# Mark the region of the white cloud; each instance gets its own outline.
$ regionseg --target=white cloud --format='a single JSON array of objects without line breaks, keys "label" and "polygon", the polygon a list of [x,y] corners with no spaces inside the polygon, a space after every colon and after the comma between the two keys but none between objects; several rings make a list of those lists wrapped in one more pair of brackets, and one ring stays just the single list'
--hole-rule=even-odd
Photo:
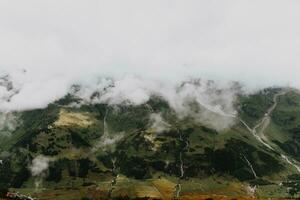
[{"label": "white cloud", "polygon": [[[147,102],[152,95],[158,96],[168,101],[169,104],[177,114],[178,117],[183,118],[189,116],[194,117],[197,121],[205,123],[212,126],[217,129],[223,129],[233,124],[234,120],[232,116],[236,114],[234,104],[237,94],[242,92],[239,86],[232,82],[216,81],[209,81],[201,79],[193,79],[176,84],[172,84],[160,81],[155,81],[147,79],[130,76],[114,80],[103,78],[96,82],[85,84],[75,90],[73,94],[79,98],[83,98],[83,103],[107,103],[111,105],[118,105],[126,103],[128,104],[139,105]],[[191,104],[198,104],[198,108],[196,108]],[[93,95],[96,91],[99,95]]]},{"label": "white cloud", "polygon": [[6,70],[13,68],[26,68],[30,71],[35,71],[35,75],[46,74],[50,76],[79,77],[95,73],[117,76],[125,74],[171,80],[177,80],[191,75],[252,81],[252,84],[291,83],[299,83],[297,76],[299,61],[300,41],[299,36],[300,28],[298,24],[300,3],[294,0],[288,1],[278,0],[248,1],[244,0],[206,1],[155,0],[151,1],[131,0],[127,1],[115,0],[89,0],[84,2],[77,0],[57,0],[49,1],[29,0],[25,2],[20,0],[0,2],[0,66]]},{"label": "white cloud", "polygon": [[41,187],[43,183],[43,180],[46,176],[48,172],[50,162],[56,160],[53,158],[42,155],[38,155],[33,159],[31,164],[29,167],[30,170],[32,175],[35,179],[34,182],[36,190],[37,189]]},{"label": "white cloud", "polygon": [[169,130],[171,125],[170,125],[166,122],[164,120],[161,114],[162,113],[152,113],[150,116],[150,124],[151,124],[150,128],[154,130],[154,131],[158,133],[163,133],[161,132],[167,131]]},{"label": "white cloud", "polygon": [[42,155],[39,155],[33,159],[32,164],[30,167],[31,172],[33,176],[43,176],[45,174],[49,167],[50,158],[46,157]]},{"label": "white cloud", "polygon": [[[300,87],[299,75],[300,29],[298,21],[300,17],[300,2],[295,0],[286,1],[280,0],[239,0],[210,1],[192,0],[188,1],[176,0],[154,0],[150,1],[138,0],[89,0],[85,1],[73,0],[54,0],[50,1],[32,0],[23,1],[19,0],[8,1],[4,0],[0,2],[0,71],[10,73],[18,93],[12,97],[10,102],[1,101],[0,110],[28,109],[42,107],[64,95],[75,82],[90,85],[99,77],[113,77],[117,86],[108,92],[105,100],[115,103],[128,99],[137,104],[147,100],[149,93],[159,88],[170,101],[175,97],[173,91],[161,90],[160,88],[172,88],[182,80],[192,77],[201,77],[205,79],[230,80],[242,81],[249,87],[267,86],[276,84]],[[202,96],[201,91],[194,92],[193,88],[187,93],[180,93],[184,95],[195,92],[194,98],[201,99],[201,103],[207,103],[207,98],[216,98],[212,96]],[[15,91],[6,91],[0,85],[0,99],[5,98]],[[230,101],[228,105],[222,104],[222,109],[232,110]],[[210,103],[211,109],[219,110],[218,106]],[[20,73],[21,69],[27,69],[26,76]]]},{"label": "white cloud", "polygon": [[5,135],[10,136],[10,133],[14,131],[19,124],[21,123],[18,119],[18,118],[15,114],[8,112],[3,112],[5,113],[0,113],[0,134],[4,134]]}]

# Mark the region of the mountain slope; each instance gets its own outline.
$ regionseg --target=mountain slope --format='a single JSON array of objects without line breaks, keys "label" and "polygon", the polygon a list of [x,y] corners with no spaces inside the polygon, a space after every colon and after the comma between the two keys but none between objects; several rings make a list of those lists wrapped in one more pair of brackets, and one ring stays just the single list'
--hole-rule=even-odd
[{"label": "mountain slope", "polygon": [[[235,124],[228,129],[222,130],[215,130],[206,123],[201,123],[195,120],[191,116],[181,117],[174,111],[164,99],[154,96],[146,103],[138,106],[127,104],[115,106],[104,104],[83,104],[79,106],[69,106],[76,102],[81,102],[77,97],[69,95],[43,109],[14,113],[20,122],[14,131],[9,135],[1,134],[1,158],[4,162],[1,166],[0,182],[3,187],[20,188],[37,188],[36,193],[32,194],[40,197],[46,194],[37,189],[45,186],[49,192],[55,188],[57,189],[84,190],[80,195],[92,198],[98,195],[100,199],[127,195],[132,198],[152,195],[156,198],[167,199],[171,196],[179,198],[194,194],[218,194],[230,196],[286,197],[297,192],[299,152],[300,146],[297,135],[300,123],[300,94],[296,91],[288,89],[269,88],[252,95],[240,95],[236,103],[238,114],[235,118]],[[46,168],[35,174],[33,160],[42,155],[45,159]],[[197,106],[191,104],[193,109],[198,110]],[[260,122],[268,119],[270,123]],[[60,195],[68,194],[67,190]],[[86,192],[88,188],[91,192]]]}]

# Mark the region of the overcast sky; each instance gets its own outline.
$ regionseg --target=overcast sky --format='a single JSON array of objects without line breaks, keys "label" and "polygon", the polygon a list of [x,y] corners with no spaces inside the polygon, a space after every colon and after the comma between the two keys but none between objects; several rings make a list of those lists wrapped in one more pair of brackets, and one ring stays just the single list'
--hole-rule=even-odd
[{"label": "overcast sky", "polygon": [[59,97],[72,82],[90,79],[95,75],[117,77],[129,75],[169,82],[176,82],[189,77],[201,77],[206,79],[233,80],[241,81],[252,86],[267,86],[277,84],[289,84],[300,88],[299,74],[300,70],[300,1],[295,0],[162,0],[52,0],[0,0],[0,71],[9,72],[26,68],[28,74],[25,82],[35,82],[37,88],[50,91],[60,90]]}]

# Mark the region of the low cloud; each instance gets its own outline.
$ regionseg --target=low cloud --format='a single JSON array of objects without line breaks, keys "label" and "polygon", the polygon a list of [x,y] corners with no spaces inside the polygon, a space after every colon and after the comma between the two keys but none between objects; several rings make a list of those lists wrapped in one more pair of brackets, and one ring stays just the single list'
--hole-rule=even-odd
[{"label": "low cloud", "polygon": [[[76,92],[90,103],[92,93],[99,90],[101,98],[96,98],[91,101],[113,104],[128,102],[137,105],[146,102],[153,93],[165,98],[175,110],[183,116],[190,112],[190,104],[195,102],[206,109],[197,117],[209,120],[215,116],[223,116],[234,113],[233,103],[236,92],[231,90],[231,81],[240,81],[247,90],[275,85],[300,87],[300,82],[298,76],[300,63],[298,54],[300,50],[299,29],[298,23],[300,3],[296,1],[267,0],[239,1],[228,0],[220,1],[203,1],[157,0],[151,1],[131,0],[127,2],[119,0],[105,1],[94,1],[60,0],[46,1],[29,0],[25,2],[18,0],[16,2],[0,2],[0,112],[6,112],[42,108],[67,94],[74,85],[81,85],[81,90]],[[183,81],[195,80],[200,77],[204,80],[200,86],[187,83],[179,87]],[[217,80],[215,89],[207,84],[205,80]],[[225,127],[232,123],[222,119]]]},{"label": "low cloud", "polygon": [[[72,94],[79,98],[83,98],[83,102],[88,103],[106,103],[110,105],[116,105],[127,104],[138,105],[146,103],[153,95],[161,97],[168,102],[171,107],[177,114],[180,119],[188,116],[195,118],[196,121],[207,123],[217,129],[227,128],[234,123],[234,118],[230,117],[236,114],[234,103],[236,99],[236,95],[242,92],[241,86],[235,82],[213,81],[201,79],[193,79],[175,84],[157,81],[153,81],[132,76],[128,76],[121,79],[115,80],[103,78],[91,85],[87,84],[77,88],[77,90]],[[149,116],[158,127],[159,125],[159,116],[156,115]]]},{"label": "low cloud", "polygon": [[49,165],[52,160],[53,162],[53,158],[48,157],[43,155],[39,155],[33,159],[31,164],[29,167],[30,170],[32,175],[33,176],[35,181],[35,185],[36,189],[40,188],[42,186],[44,178],[45,178],[48,173]]},{"label": "low cloud", "polygon": [[47,171],[49,167],[49,162],[50,164],[51,159],[47,157],[42,155],[39,155],[33,159],[32,162],[32,163],[29,168],[30,168],[31,174],[36,177],[37,176],[44,176]]},{"label": "low cloud", "polygon": [[17,116],[13,113],[9,112],[0,112],[0,134],[8,136],[12,135],[11,134],[17,127],[21,123]]},{"label": "low cloud", "polygon": [[167,123],[163,118],[161,114],[162,113],[152,113],[150,116],[150,124],[151,124],[150,128],[154,130],[157,133],[161,133],[165,131],[168,131],[170,128],[170,124]]},{"label": "low cloud", "polygon": [[[235,109],[233,106],[236,95],[240,92],[240,88],[236,87],[237,83],[224,81],[213,81],[202,79],[190,79],[186,81],[175,83],[149,79],[135,76],[125,76],[117,79],[115,78],[99,77],[89,81],[84,80],[80,82],[77,82],[77,86],[70,84],[65,85],[65,87],[60,87],[55,83],[51,82],[39,83],[30,80],[27,76],[27,72],[22,71],[15,77],[23,77],[18,79],[11,75],[6,81],[10,83],[11,87],[9,88],[2,86],[6,92],[3,96],[9,96],[9,99],[3,98],[1,106],[2,112],[16,111],[29,109],[46,107],[50,103],[64,96],[69,92],[84,101],[81,103],[105,103],[111,105],[131,104],[138,105],[145,103],[154,95],[159,96],[168,101],[169,105],[175,110],[179,117],[185,117],[191,115],[201,118],[206,119],[205,121],[211,120],[213,115],[209,113],[222,116],[231,115],[235,113]],[[195,109],[191,104],[196,103],[202,110],[195,113]],[[227,120],[229,126],[232,122]],[[18,84],[13,84],[15,79]],[[223,120],[224,128],[226,125]],[[213,117],[214,120],[218,118]]]}]

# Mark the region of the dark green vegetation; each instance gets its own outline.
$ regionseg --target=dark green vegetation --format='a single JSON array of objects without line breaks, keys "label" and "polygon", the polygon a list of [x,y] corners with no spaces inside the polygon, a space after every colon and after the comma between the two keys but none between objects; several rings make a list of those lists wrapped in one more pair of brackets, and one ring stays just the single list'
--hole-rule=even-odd
[{"label": "dark green vegetation", "polygon": [[[300,117],[299,113],[300,111],[300,95],[296,92],[290,92],[280,98],[280,103],[277,107],[272,116],[273,122],[273,126],[278,128],[277,136],[273,137],[273,142],[277,144],[283,151],[292,156],[296,160],[300,161]],[[278,140],[279,137],[283,139]]]},{"label": "dark green vegetation", "polygon": [[[167,177],[175,183],[179,178],[189,184],[189,180],[193,179],[196,185],[197,181],[208,180],[212,176],[216,184],[221,180],[243,183],[251,185],[260,185],[260,195],[297,195],[299,190],[297,185],[298,175],[296,170],[280,157],[281,151],[300,162],[300,95],[294,91],[290,91],[279,99],[278,105],[272,114],[271,123],[266,132],[268,138],[276,150],[272,151],[264,146],[237,120],[236,124],[229,129],[220,132],[188,118],[179,119],[166,101],[158,97],[153,97],[145,104],[137,106],[128,105],[114,106],[103,104],[84,105],[78,108],[66,106],[71,103],[81,101],[69,95],[44,109],[35,110],[17,113],[20,123],[10,137],[2,136],[0,143],[1,158],[4,162],[0,167],[0,188],[33,188],[35,181],[43,179],[43,187],[52,188],[76,188],[84,186],[95,186],[104,184],[107,191],[114,176],[122,177],[131,180],[143,181],[163,177]],[[273,97],[280,89],[271,89],[264,90],[252,95],[240,96],[237,103],[240,118],[244,120],[251,128],[259,121],[273,104]],[[51,158],[47,171],[40,177],[32,177],[29,167],[33,159],[39,155],[43,155]],[[160,133],[151,127],[150,118],[151,113],[159,113],[170,126]],[[274,194],[268,192],[270,187],[291,187],[288,193]],[[184,174],[181,178],[181,161],[183,165]],[[189,189],[196,187],[195,192],[198,188],[192,184]],[[239,190],[244,190],[241,183]],[[282,186],[277,186],[282,182]],[[209,186],[214,188],[213,184]]]},{"label": "dark green vegetation", "polygon": [[238,104],[239,104],[239,113],[241,117],[245,121],[252,127],[263,117],[265,113],[268,109],[273,103],[273,98],[274,94],[278,93],[281,89],[265,89],[258,92],[257,93],[245,96],[240,96]]}]

